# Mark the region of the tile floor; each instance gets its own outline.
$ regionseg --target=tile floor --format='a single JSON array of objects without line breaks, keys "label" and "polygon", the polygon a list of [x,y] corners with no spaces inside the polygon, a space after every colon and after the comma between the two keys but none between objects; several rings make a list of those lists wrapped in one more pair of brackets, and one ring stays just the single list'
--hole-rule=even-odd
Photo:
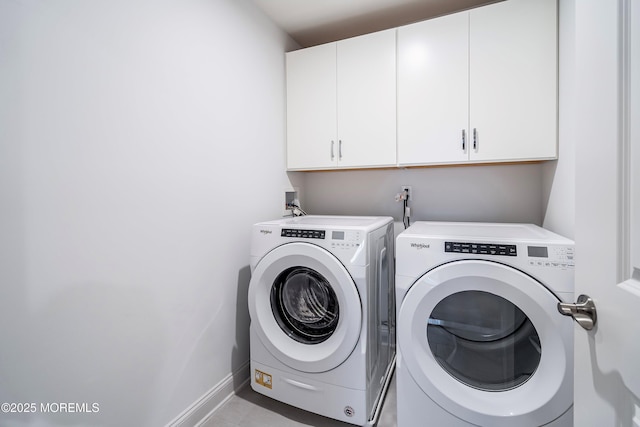
[{"label": "tile floor", "polygon": [[[274,400],[255,392],[247,385],[215,412],[212,417],[202,424],[202,427],[298,427],[303,426],[326,427],[353,427],[353,425],[310,413]],[[377,427],[396,427],[396,390],[395,377],[391,380]]]}]

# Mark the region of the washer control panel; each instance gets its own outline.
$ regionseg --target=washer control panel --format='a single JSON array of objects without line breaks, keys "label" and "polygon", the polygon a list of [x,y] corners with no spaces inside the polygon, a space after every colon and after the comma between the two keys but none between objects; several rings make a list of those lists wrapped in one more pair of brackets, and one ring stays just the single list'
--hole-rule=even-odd
[{"label": "washer control panel", "polygon": [[300,239],[319,239],[327,241],[330,245],[331,249],[352,249],[360,247],[363,239],[362,232],[351,230],[333,230],[303,229],[297,229],[283,228],[281,231],[281,237],[286,237]]},{"label": "washer control panel", "polygon": [[281,237],[305,238],[306,239],[325,239],[326,230],[317,230],[295,229],[282,229],[281,233]]},{"label": "washer control panel", "polygon": [[331,230],[329,238],[331,241],[331,249],[352,249],[360,247],[362,243],[362,234],[360,231],[346,230]]}]

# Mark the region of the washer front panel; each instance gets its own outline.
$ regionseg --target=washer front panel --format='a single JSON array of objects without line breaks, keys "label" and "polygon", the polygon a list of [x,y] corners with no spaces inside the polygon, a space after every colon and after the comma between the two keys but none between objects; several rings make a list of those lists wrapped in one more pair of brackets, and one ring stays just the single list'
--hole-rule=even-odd
[{"label": "washer front panel", "polygon": [[[341,262],[327,250],[313,244],[302,242],[294,242],[277,247],[265,255],[258,263],[253,272],[249,287],[248,303],[252,324],[265,347],[279,360],[291,368],[304,372],[325,372],[338,366],[348,358],[358,342],[362,324],[362,308],[359,294],[352,278]],[[329,336],[315,342],[311,342],[293,334],[292,328],[283,327],[279,314],[272,303],[272,293],[284,271],[312,271],[319,282],[321,277],[325,286],[329,286],[327,301],[335,300],[322,309],[337,312],[337,325],[332,325]]]},{"label": "washer front panel", "polygon": [[[573,403],[573,368],[573,324],[558,313],[556,307],[558,299],[541,284],[529,276],[511,267],[490,261],[472,260],[461,260],[439,266],[419,278],[407,292],[400,307],[397,326],[399,351],[412,377],[426,395],[449,413],[472,424],[502,427],[532,427],[547,424],[563,414]],[[533,373],[526,381],[514,382],[509,386],[507,381],[491,390],[487,387],[462,381],[463,373],[458,379],[442,367],[434,355],[427,339],[427,330],[430,317],[434,322],[432,315],[439,303],[451,296],[467,292],[481,292],[504,299],[519,309],[530,322],[539,338],[527,351],[539,352],[539,362]],[[459,308],[469,310],[482,308],[478,305]],[[453,351],[450,361],[456,357]],[[478,344],[469,340],[470,345]],[[442,314],[440,309],[436,314]]]}]

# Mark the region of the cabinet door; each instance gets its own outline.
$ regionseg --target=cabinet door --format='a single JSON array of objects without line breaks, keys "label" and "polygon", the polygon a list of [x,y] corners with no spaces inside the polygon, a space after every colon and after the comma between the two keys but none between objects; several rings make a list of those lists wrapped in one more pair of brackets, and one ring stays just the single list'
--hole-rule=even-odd
[{"label": "cabinet door", "polygon": [[[468,105],[469,93],[468,38],[469,12],[463,12],[402,27],[398,31],[398,163],[406,165],[463,162],[468,160]],[[463,131],[466,139],[463,146]]]},{"label": "cabinet door", "polygon": [[470,157],[472,161],[499,161],[548,159],[557,157],[557,6],[555,0],[511,0],[470,10],[470,132],[476,132],[477,146],[471,148]]},{"label": "cabinet door", "polygon": [[363,167],[396,165],[396,29],[392,29],[349,39],[337,42],[337,110],[337,120],[339,144],[338,153],[340,167]]},{"label": "cabinet door", "polygon": [[287,169],[311,169],[335,167],[337,162],[336,97],[336,42],[305,49],[286,53],[287,89]]}]

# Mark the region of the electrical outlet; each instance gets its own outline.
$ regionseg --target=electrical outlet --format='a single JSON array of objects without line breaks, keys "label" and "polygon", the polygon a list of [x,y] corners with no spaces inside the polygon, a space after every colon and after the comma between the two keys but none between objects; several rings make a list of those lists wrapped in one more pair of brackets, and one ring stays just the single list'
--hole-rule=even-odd
[{"label": "electrical outlet", "polygon": [[408,197],[408,202],[412,202],[413,200],[413,195],[412,186],[406,185],[402,185],[401,188],[401,192],[407,191]]}]

